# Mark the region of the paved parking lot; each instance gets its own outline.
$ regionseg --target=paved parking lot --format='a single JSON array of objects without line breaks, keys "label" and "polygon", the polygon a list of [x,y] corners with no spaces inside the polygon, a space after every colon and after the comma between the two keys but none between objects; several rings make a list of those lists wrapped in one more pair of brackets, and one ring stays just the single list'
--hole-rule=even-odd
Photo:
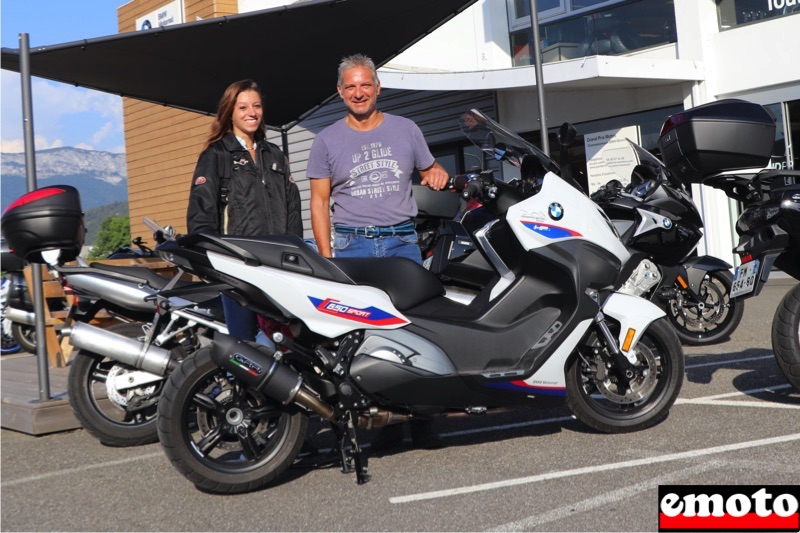
[{"label": "paved parking lot", "polygon": [[370,459],[371,482],[360,486],[337,468],[293,468],[280,484],[253,494],[222,496],[200,492],[169,465],[158,444],[124,449],[104,447],[81,430],[38,437],[2,430],[1,529],[5,531],[371,531],[402,530],[435,531],[476,530],[519,531],[654,531],[657,527],[657,487],[666,484],[798,484],[800,480],[800,394],[789,389],[772,357],[769,329],[777,303],[795,281],[782,279],[771,281],[759,297],[747,301],[744,320],[729,342],[704,348],[686,347],[687,369],[682,393],[666,421],[649,430],[627,435],[593,434],[562,407],[545,411],[526,409],[500,415],[442,420],[437,423],[449,446],[437,451],[406,449]]}]

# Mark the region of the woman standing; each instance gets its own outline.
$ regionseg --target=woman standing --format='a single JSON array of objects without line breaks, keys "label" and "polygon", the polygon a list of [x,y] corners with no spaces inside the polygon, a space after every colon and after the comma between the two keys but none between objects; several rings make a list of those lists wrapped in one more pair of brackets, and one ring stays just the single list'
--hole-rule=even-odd
[{"label": "woman standing", "polygon": [[[251,237],[285,234],[301,237],[303,232],[299,191],[291,176],[288,160],[276,145],[266,141],[261,92],[257,84],[250,79],[232,83],[225,91],[219,103],[217,114],[204,148],[198,160],[192,182],[187,213],[188,231]],[[254,341],[258,330],[255,313],[239,305],[232,299],[223,294],[222,299],[228,328],[231,335],[244,340]]]}]

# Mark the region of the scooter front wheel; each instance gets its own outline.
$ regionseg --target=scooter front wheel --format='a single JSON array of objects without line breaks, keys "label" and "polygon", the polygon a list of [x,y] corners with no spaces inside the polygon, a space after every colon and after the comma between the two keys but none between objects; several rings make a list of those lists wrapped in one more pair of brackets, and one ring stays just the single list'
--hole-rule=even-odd
[{"label": "scooter front wheel", "polygon": [[669,409],[677,398],[683,381],[684,367],[683,351],[674,330],[664,317],[650,324],[634,349],[637,359],[635,377],[624,385],[618,380],[613,368],[609,369],[599,354],[587,359],[582,353],[575,357],[568,369],[566,377],[567,403],[575,416],[589,426],[599,431],[609,433],[619,433],[636,431],[655,425],[667,416]]},{"label": "scooter front wheel", "polygon": [[178,471],[198,487],[211,492],[232,494],[257,490],[271,483],[290,467],[304,442],[308,426],[308,416],[298,409],[280,404],[267,398],[257,390],[248,386],[214,364],[210,346],[199,350],[172,372],[162,394],[158,409],[158,436],[167,456]]},{"label": "scooter front wheel", "polygon": [[783,299],[776,310],[772,325],[772,344],[777,363],[782,372],[789,382],[795,389],[800,390],[800,285],[796,285]]}]

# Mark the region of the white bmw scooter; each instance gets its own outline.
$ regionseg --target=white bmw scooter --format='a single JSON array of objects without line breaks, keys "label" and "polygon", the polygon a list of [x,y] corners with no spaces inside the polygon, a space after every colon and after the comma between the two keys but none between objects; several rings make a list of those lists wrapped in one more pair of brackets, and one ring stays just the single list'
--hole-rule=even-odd
[{"label": "white bmw scooter", "polygon": [[483,413],[490,409],[534,404],[543,399],[563,399],[578,419],[596,430],[613,433],[641,430],[662,421],[679,393],[685,368],[681,345],[662,311],[650,301],[616,292],[636,266],[606,216],[583,192],[557,175],[558,166],[533,146],[474,110],[462,117],[462,131],[486,152],[520,167],[524,189],[494,180],[490,172],[454,178],[452,186],[466,197],[478,198],[484,207],[469,212],[463,221],[479,250],[496,271],[493,278],[468,305],[445,297],[443,286],[433,274],[407,259],[325,259],[296,237],[242,238],[193,234],[164,242],[156,249],[162,257],[222,289],[226,293],[283,325],[273,336],[277,349],[255,346],[221,334],[173,371],[158,403],[158,436],[172,464],[196,485],[209,491],[231,493],[259,489],[279,477],[294,461],[306,436],[310,412],[332,423],[344,471],[355,470],[359,484],[369,480],[367,460],[359,445],[356,428],[372,428],[416,418]]}]

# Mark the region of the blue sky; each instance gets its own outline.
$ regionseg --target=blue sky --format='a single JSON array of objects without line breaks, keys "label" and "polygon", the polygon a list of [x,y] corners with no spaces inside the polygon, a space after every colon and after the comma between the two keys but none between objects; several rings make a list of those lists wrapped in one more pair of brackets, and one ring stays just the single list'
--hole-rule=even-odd
[{"label": "blue sky", "polygon": [[[65,146],[124,153],[121,98],[111,94],[83,89],[69,85],[32,77],[33,109],[36,150]],[[19,49],[19,33],[28,33],[31,47],[56,44],[117,33],[117,8],[125,4],[127,0],[1,0],[0,5],[0,37],[3,47]],[[1,152],[23,152],[20,76],[2,69],[2,85],[0,94]]]}]

